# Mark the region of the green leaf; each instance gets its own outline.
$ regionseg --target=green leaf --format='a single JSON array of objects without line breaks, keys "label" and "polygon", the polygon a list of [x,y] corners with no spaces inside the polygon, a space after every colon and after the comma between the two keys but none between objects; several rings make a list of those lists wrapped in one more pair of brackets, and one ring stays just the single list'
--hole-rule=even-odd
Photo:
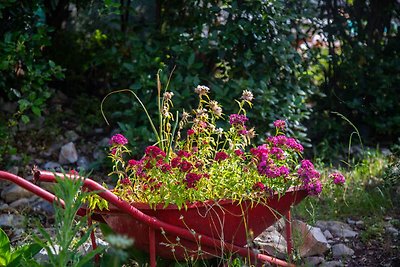
[{"label": "green leaf", "polygon": [[41,116],[41,109],[40,108],[36,106],[32,106],[31,109],[34,114],[38,116]]},{"label": "green leaf", "polygon": [[[26,245],[16,250],[11,256],[9,264],[6,266],[11,267],[16,267],[21,266],[21,261],[26,261],[32,259],[42,248],[42,246],[38,244],[34,243],[35,244]],[[29,262],[29,266],[32,266],[32,262]]]},{"label": "green leaf", "polygon": [[32,103],[25,99],[20,99],[18,102],[19,105],[19,109],[22,111],[26,110],[31,104]]},{"label": "green leaf", "polygon": [[22,122],[26,124],[30,121],[29,117],[26,115],[22,115],[21,118]]},{"label": "green leaf", "polygon": [[194,65],[193,64],[195,60],[195,53],[192,53],[189,57],[188,62],[188,66]]},{"label": "green leaf", "polygon": [[7,266],[10,260],[11,255],[11,251],[9,239],[5,232],[0,228],[0,266]]}]

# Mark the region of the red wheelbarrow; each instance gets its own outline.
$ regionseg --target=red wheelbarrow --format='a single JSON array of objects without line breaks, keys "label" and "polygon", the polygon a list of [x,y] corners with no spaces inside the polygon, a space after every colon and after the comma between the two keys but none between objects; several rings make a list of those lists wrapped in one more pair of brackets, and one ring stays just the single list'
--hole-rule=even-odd
[{"label": "red wheelbarrow", "polygon": [[[220,256],[226,253],[236,254],[249,258],[254,262],[260,263],[267,262],[281,266],[293,266],[292,264],[274,257],[256,252],[247,245],[263,231],[282,217],[285,217],[286,227],[287,250],[290,258],[292,250],[290,207],[297,204],[307,196],[307,192],[300,188],[291,188],[282,196],[276,194],[268,198],[266,203],[256,203],[248,201],[237,202],[229,200],[201,202],[188,205],[187,209],[178,209],[175,205],[170,205],[166,208],[161,206],[150,208],[146,203],[137,203],[131,204],[121,199],[110,191],[91,179],[84,179],[84,186],[87,190],[96,191],[98,195],[109,202],[109,210],[103,211],[94,211],[90,219],[106,223],[117,233],[127,235],[134,240],[134,246],[149,253],[151,267],[156,266],[156,256],[168,259],[183,260],[193,256],[204,259]],[[8,172],[0,171],[0,179],[8,180],[24,188],[49,202],[53,202],[57,198],[53,194],[22,178]],[[75,179],[79,176],[52,172],[33,169],[34,181],[56,182],[55,177]],[[78,215],[82,216],[87,214],[87,210],[83,207],[78,211]],[[95,247],[94,235],[92,235],[92,243]]]}]

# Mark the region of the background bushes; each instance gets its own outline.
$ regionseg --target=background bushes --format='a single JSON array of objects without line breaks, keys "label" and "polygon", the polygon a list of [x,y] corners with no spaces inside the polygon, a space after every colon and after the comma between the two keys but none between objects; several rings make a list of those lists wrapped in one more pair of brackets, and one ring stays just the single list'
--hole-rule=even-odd
[{"label": "background bushes", "polygon": [[[199,84],[208,85],[212,90],[212,97],[220,101],[226,114],[236,111],[231,99],[238,98],[244,89],[252,89],[257,99],[250,117],[262,138],[274,119],[285,118],[290,122],[291,134],[310,144],[309,135],[317,143],[347,142],[352,129],[348,122],[330,112],[339,112],[355,124],[367,143],[393,142],[399,135],[400,110],[398,106],[399,62],[398,18],[399,4],[393,0],[380,4],[376,1],[321,1],[317,4],[312,1],[174,1],[115,1],[111,0],[97,1],[50,0],[22,1],[8,0],[0,4],[2,32],[0,62],[0,95],[6,101],[19,101],[19,110],[14,114],[26,121],[27,110],[39,116],[54,87],[70,96],[83,95],[99,99],[112,90],[127,88],[134,90],[148,106],[151,113],[155,113],[156,73],[160,68],[164,87],[172,72],[169,88],[175,92],[175,106],[189,109],[195,102],[192,89]],[[151,140],[147,120],[137,103],[127,95],[117,95],[108,100],[104,109],[115,126],[119,125],[138,144]],[[317,45],[310,41],[317,32],[322,39]]]}]

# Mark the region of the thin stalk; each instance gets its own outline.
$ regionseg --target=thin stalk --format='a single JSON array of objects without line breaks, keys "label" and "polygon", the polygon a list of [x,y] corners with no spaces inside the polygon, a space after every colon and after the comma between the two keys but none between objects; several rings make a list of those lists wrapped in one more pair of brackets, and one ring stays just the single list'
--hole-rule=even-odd
[{"label": "thin stalk", "polygon": [[134,95],[134,96],[139,103],[146,114],[151,126],[154,133],[159,143],[160,142],[161,138],[158,133],[147,110],[145,106],[140,99],[132,90],[128,89],[123,89],[115,91],[114,91],[107,94],[103,99],[101,103],[101,112],[103,117],[108,125],[110,125],[104,113],[103,108],[103,104],[107,97],[113,94],[124,92],[128,92]]},{"label": "thin stalk", "polygon": [[[163,134],[162,136],[163,130],[163,120],[162,115],[161,98],[161,89],[160,72],[162,70],[158,70],[157,75],[157,91],[158,95],[157,100],[159,120],[159,135],[163,140]],[[162,150],[165,151],[164,148],[164,142],[161,141],[160,144]],[[164,98],[163,100],[162,102],[164,102]]]}]

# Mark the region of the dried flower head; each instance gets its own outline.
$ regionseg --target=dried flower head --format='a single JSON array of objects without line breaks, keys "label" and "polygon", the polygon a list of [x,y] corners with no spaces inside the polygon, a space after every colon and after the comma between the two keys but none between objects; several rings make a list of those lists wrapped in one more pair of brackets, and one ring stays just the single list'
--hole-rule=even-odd
[{"label": "dried flower head", "polygon": [[173,92],[165,92],[164,95],[164,100],[167,100],[165,101],[171,100],[174,95]]},{"label": "dried flower head", "polygon": [[211,110],[215,116],[220,117],[222,114],[222,109],[218,102],[213,100],[212,99],[209,103],[209,106]]},{"label": "dried flower head", "polygon": [[251,102],[254,98],[254,97],[251,91],[247,90],[244,90],[242,94],[241,100],[242,98],[243,100]]},{"label": "dried flower head", "polygon": [[199,96],[208,95],[208,94],[210,90],[207,86],[202,85],[198,85],[195,89],[195,94],[196,92]]}]

